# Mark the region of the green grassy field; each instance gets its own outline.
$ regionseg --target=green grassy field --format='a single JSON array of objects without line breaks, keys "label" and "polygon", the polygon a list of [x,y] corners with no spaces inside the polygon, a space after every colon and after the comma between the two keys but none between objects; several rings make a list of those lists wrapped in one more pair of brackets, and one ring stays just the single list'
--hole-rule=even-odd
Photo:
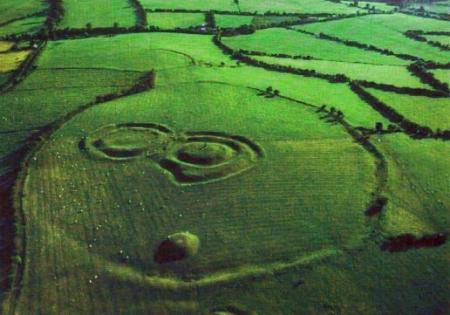
[{"label": "green grassy field", "polygon": [[442,82],[446,83],[450,85],[450,71],[448,70],[442,69],[438,69],[433,71],[432,72],[436,78]]},{"label": "green grassy field", "polygon": [[321,0],[277,0],[276,2],[265,0],[240,0],[239,4],[241,11],[264,13],[269,11],[281,13],[285,12],[300,13],[321,13],[344,14],[356,13],[357,9],[348,7],[342,4]]},{"label": "green grassy field", "polygon": [[[39,66],[46,67],[70,67],[103,68],[122,70],[128,70],[145,71],[153,69],[176,68],[187,66],[193,62],[211,62],[215,63],[226,62],[232,63],[212,42],[209,36],[186,35],[173,33],[153,33],[151,34],[141,34],[123,35],[110,38],[105,37],[77,40],[59,41],[51,43],[45,53],[38,61]],[[72,58],[67,58],[68,54]]]},{"label": "green grassy field", "polygon": [[46,3],[42,1],[38,0],[3,0],[0,4],[0,23],[4,23],[18,18],[22,18],[28,15],[36,13],[42,11],[46,8]]},{"label": "green grassy field", "polygon": [[442,1],[438,1],[433,3],[426,4],[428,3],[415,4],[415,3],[410,4],[409,8],[413,8],[420,9],[422,6],[425,11],[436,13],[449,14],[450,10],[450,1],[446,0]]},{"label": "green grassy field", "polygon": [[319,73],[335,75],[336,74],[344,74],[354,80],[365,80],[385,84],[418,88],[427,88],[418,78],[411,75],[405,66],[397,65],[377,65],[345,62],[322,60],[308,60],[270,57],[262,56],[263,57],[253,56],[254,59],[262,61],[266,63],[287,66],[291,66],[295,68],[302,69],[314,70]]},{"label": "green grassy field", "polygon": [[[371,15],[336,21],[299,26],[299,28],[316,33],[317,34],[321,32],[330,35],[336,36],[343,39],[348,39],[382,48],[391,50],[397,53],[403,53],[419,57],[428,60],[444,63],[448,62],[450,56],[449,52],[440,50],[425,43],[415,41],[404,36],[402,33],[408,30],[414,30],[419,29],[425,31],[449,31],[450,27],[447,22],[402,14],[395,14],[393,15]],[[370,32],[366,31],[370,28]]]},{"label": "green grassy field", "polygon": [[251,25],[254,18],[253,16],[228,15],[222,14],[214,14],[216,25],[223,28],[238,27],[242,25]]},{"label": "green grassy field", "polygon": [[133,8],[127,0],[96,0],[95,5],[92,1],[84,0],[67,0],[63,2],[65,13],[62,21],[59,25],[60,28],[85,28],[89,22],[93,27],[112,27],[117,22],[119,26],[126,27],[130,27],[136,25],[136,16]]},{"label": "green grassy field", "polygon": [[380,139],[376,144],[386,156],[391,165],[390,170],[393,174],[389,178],[387,190],[391,201],[382,221],[384,232],[393,235],[408,233],[419,235],[434,233],[445,230],[450,223],[450,217],[447,210],[450,205],[449,190],[449,176],[448,172],[449,164],[448,156],[450,152],[450,147],[442,142],[434,140],[414,141],[403,135],[396,135]]},{"label": "green grassy field", "polygon": [[[310,56],[317,59],[336,61],[356,62],[374,64],[400,65],[404,65],[406,62],[395,57],[383,55],[375,52],[365,51],[354,47],[350,47],[340,44],[316,38],[310,35],[280,28],[272,28],[265,30],[260,30],[253,34],[233,37],[224,37],[223,42],[234,49],[241,49],[259,51],[272,54],[279,53],[283,53],[293,55]],[[326,23],[317,23],[317,25],[322,25]]]},{"label": "green grassy field", "polygon": [[385,92],[373,89],[368,89],[369,92],[380,100],[388,105],[412,121],[431,128],[435,130],[437,129],[446,130],[450,129],[450,123],[448,119],[450,113],[449,102],[448,98],[432,98],[420,96],[401,95],[401,94]]},{"label": "green grassy field", "polygon": [[[370,8],[375,7],[376,10],[381,10],[387,12],[392,12],[396,7],[397,6],[387,4],[382,2],[376,2],[362,1],[358,1],[358,6],[361,8],[367,8],[367,6],[368,4]],[[353,2],[349,1],[342,1],[342,3],[344,3],[348,5],[353,4]]]},{"label": "green grassy field", "polygon": [[14,34],[31,33],[35,33],[41,29],[45,21],[45,17],[39,16],[31,17],[12,22],[3,27],[0,27],[0,36],[6,36]]},{"label": "green grassy field", "polygon": [[168,1],[160,0],[144,0],[140,1],[144,8],[149,9],[176,9],[199,10],[203,10],[207,11],[212,10],[238,11],[237,7],[233,0],[209,0],[211,1],[193,0],[188,2],[179,0]]},{"label": "green grassy field", "polygon": [[[450,23],[441,17],[425,18],[404,14],[371,14],[348,18],[344,15],[368,12],[347,3],[321,0],[263,0],[163,1],[159,0],[63,1],[64,11],[54,29],[43,24],[52,12],[44,11],[40,17],[19,18],[46,8],[46,3],[5,0],[0,6],[0,35],[27,33],[22,41],[0,42],[0,263],[0,315],[109,314],[155,315],[392,314],[442,315],[450,313],[449,260],[450,193],[449,99],[444,87],[423,83],[406,69],[412,61],[319,38],[320,32],[441,63],[448,63],[448,52],[403,35],[407,30],[448,31]],[[344,74],[353,82],[331,81],[319,75],[306,77],[288,69],[253,64],[236,52],[240,49],[256,51],[250,57],[274,65],[317,71],[316,74]],[[434,130],[422,139],[392,122],[393,113],[370,97],[370,94],[411,121]],[[291,22],[315,13],[314,19],[328,19],[328,14],[343,14],[332,20],[295,26],[318,34],[312,35],[280,27],[268,27],[272,23]],[[450,83],[445,65],[423,64],[439,81]],[[199,29],[212,9],[223,13],[214,14],[217,26],[228,30],[221,34],[214,28]],[[100,29],[96,27],[134,27],[146,13],[149,29]],[[257,53],[311,56],[309,60],[263,56]],[[382,10],[394,8],[381,2],[369,2]],[[268,28],[244,35],[251,30],[240,25]],[[376,82],[376,89],[358,80]],[[67,33],[65,28],[82,28]],[[17,17],[17,22],[1,23]],[[36,35],[40,27],[48,28]]]},{"label": "green grassy field", "polygon": [[262,27],[266,27],[267,25],[285,22],[292,22],[299,21],[299,18],[296,16],[279,16],[261,15],[257,15],[259,16],[254,16],[251,24],[255,26],[257,28]]},{"label": "green grassy field", "polygon": [[438,42],[444,45],[450,45],[450,36],[436,35],[425,35],[427,36],[423,36],[429,41],[433,41]]},{"label": "green grassy field", "polygon": [[192,27],[197,27],[203,25],[205,22],[205,15],[202,13],[148,13],[147,16],[148,23],[149,25],[158,27],[162,29],[187,28]]}]

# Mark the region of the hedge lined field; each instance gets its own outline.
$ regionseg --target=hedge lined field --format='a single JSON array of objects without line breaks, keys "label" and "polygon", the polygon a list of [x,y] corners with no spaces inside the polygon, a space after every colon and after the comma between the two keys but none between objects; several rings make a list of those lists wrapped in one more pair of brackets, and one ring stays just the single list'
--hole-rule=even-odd
[{"label": "hedge lined field", "polygon": [[112,27],[116,22],[118,26],[125,27],[131,27],[136,25],[137,20],[134,9],[128,0],[96,0],[95,2],[88,0],[63,0],[64,12],[64,16],[58,28],[85,28],[88,23],[90,23],[92,27]]},{"label": "hedge lined field", "polygon": [[223,28],[238,27],[242,25],[252,25],[252,23],[256,17],[245,15],[246,16],[240,15],[233,15],[219,14],[215,14],[214,16],[216,25],[219,27]]},{"label": "hedge lined field", "polygon": [[[407,54],[419,57],[428,60],[444,63],[448,62],[450,56],[450,52],[441,50],[425,43],[416,41],[406,37],[402,33],[409,30],[436,31],[450,31],[449,23],[439,20],[425,18],[403,14],[378,15],[378,14],[321,23],[315,23],[297,27],[318,34],[322,32],[328,35],[336,36],[342,39],[355,41],[366,44],[373,45],[380,48],[390,50],[396,53]],[[370,28],[370,32],[366,31]]]},{"label": "hedge lined field", "polygon": [[[376,10],[380,10],[384,11],[389,12],[393,11],[396,7],[397,6],[386,4],[388,3],[380,2],[360,1],[358,1],[358,6],[361,8],[367,8],[367,6],[368,4],[370,8],[375,7]],[[353,2],[349,1],[342,1],[342,3],[349,5],[353,4]]]},{"label": "hedge lined field", "polygon": [[450,216],[448,210],[450,206],[449,168],[450,164],[448,157],[450,153],[450,145],[437,140],[414,141],[403,135],[393,135],[379,139],[376,143],[389,161],[391,175],[388,182],[388,191],[390,202],[382,219],[384,232],[392,236],[409,233],[419,236],[445,231],[450,223]]},{"label": "hedge lined field", "polygon": [[[375,52],[367,51],[358,48],[346,46],[342,44],[316,38],[310,35],[280,28],[270,28],[272,29],[261,30],[249,35],[244,35],[232,37],[223,37],[223,42],[227,45],[234,49],[240,49],[264,52],[271,54],[283,53],[290,55],[310,56],[317,59],[336,61],[357,62],[375,64],[398,65],[403,65],[407,62],[396,57],[383,55]],[[320,25],[327,23],[316,23]]]},{"label": "hedge lined field", "polygon": [[176,0],[169,1],[161,0],[141,0],[140,2],[144,8],[149,9],[176,9],[195,10],[210,11],[208,10],[231,11],[239,11],[233,0],[207,0],[209,1],[197,0],[186,1]]},{"label": "hedge lined field", "polygon": [[260,60],[266,63],[287,66],[291,66],[295,68],[313,70],[319,73],[329,74],[334,75],[339,74],[343,74],[354,80],[364,80],[378,83],[416,88],[428,88],[416,77],[411,75],[405,66],[395,65],[378,65],[355,63],[330,61],[324,60],[308,60],[270,57],[264,56],[252,56],[255,60]]},{"label": "hedge lined field", "polygon": [[6,26],[0,27],[0,37],[16,34],[31,33],[35,33],[39,31],[43,27],[45,20],[45,16],[34,16],[32,17],[26,18],[16,21],[7,24]]},{"label": "hedge lined field", "polygon": [[[231,63],[230,59],[222,54],[220,50],[214,46],[209,36],[190,35],[171,33],[151,33],[149,34],[139,34],[121,35],[110,38],[103,37],[99,38],[91,38],[76,40],[59,41],[50,43],[46,52],[38,61],[39,66],[46,67],[79,67],[96,68],[101,67],[122,70],[148,71],[152,69],[158,70],[166,68],[177,68],[190,65],[193,60],[197,62],[206,61],[216,63],[224,62]],[[67,56],[71,56],[70,60]]]},{"label": "hedge lined field", "polygon": [[147,16],[148,23],[150,26],[154,26],[158,27],[162,29],[187,28],[192,27],[197,27],[205,24],[205,15],[202,13],[148,13]]},{"label": "hedge lined field", "polygon": [[449,99],[444,97],[438,98],[432,98],[421,96],[402,95],[397,93],[393,93],[372,89],[368,89],[369,92],[383,102],[393,108],[408,119],[421,125],[427,126],[434,130],[440,129],[442,130],[446,130],[450,129],[450,122],[448,118],[450,115]]},{"label": "hedge lined field", "polygon": [[332,84],[320,79],[312,78],[307,78],[290,74],[273,72],[258,68],[243,66],[231,68],[226,67],[218,68],[200,67],[169,70],[158,73],[157,84],[161,85],[174,86],[185,82],[206,81],[216,81],[264,90],[269,86],[280,91],[281,95],[311,104],[318,107],[325,105],[329,108],[334,107],[344,113],[346,119],[355,126],[359,126],[369,128],[373,128],[377,120],[387,126],[390,122],[370,107],[351,91],[347,84]]},{"label": "hedge lined field", "polygon": [[15,19],[26,17],[26,16],[40,12],[46,9],[47,7],[46,3],[42,1],[38,0],[2,0],[0,4],[0,24],[2,24]]},{"label": "hedge lined field", "polygon": [[267,25],[286,22],[291,22],[300,21],[299,17],[295,16],[279,16],[261,15],[257,15],[255,16],[254,16],[251,24],[253,25],[257,28],[262,27],[266,27]]},{"label": "hedge lined field", "polygon": [[450,45],[450,36],[440,35],[425,35],[424,37],[429,41],[433,41],[438,42],[444,45]]},{"label": "hedge lined field", "polygon": [[422,6],[425,11],[436,13],[445,14],[449,14],[450,10],[450,1],[446,0],[443,1],[442,1],[431,3],[422,3],[418,4],[412,3],[408,6],[411,8],[420,9]]},{"label": "hedge lined field", "polygon": [[30,52],[31,51],[20,51],[16,52],[0,53],[0,73],[3,73],[12,71],[18,68],[21,63],[26,59]]},{"label": "hedge lined field", "polygon": [[441,69],[436,69],[438,70],[433,70],[432,72],[437,79],[444,83],[446,83],[450,85],[450,72],[449,70]]},{"label": "hedge lined field", "polygon": [[349,14],[356,13],[357,8],[352,8],[342,4],[323,0],[279,0],[275,2],[268,0],[239,0],[239,6],[242,11],[264,13],[270,11],[280,13],[286,12],[293,13],[319,13],[342,14]]}]

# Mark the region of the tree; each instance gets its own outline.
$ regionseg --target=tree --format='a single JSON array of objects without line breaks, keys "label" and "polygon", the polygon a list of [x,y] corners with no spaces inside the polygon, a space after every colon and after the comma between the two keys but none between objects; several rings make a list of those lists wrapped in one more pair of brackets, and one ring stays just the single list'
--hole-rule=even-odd
[{"label": "tree", "polygon": [[322,105],[317,111],[317,112],[321,112],[325,111],[326,107],[326,105]]},{"label": "tree", "polygon": [[383,129],[383,124],[380,122],[376,122],[375,126],[375,130],[377,133],[381,133]]},{"label": "tree", "polygon": [[280,92],[280,91],[276,89],[276,90],[273,91],[274,96],[279,96]]},{"label": "tree", "polygon": [[273,90],[272,86],[268,86],[266,89],[266,93],[270,94],[274,91]]},{"label": "tree", "polygon": [[86,28],[88,31],[92,30],[92,22],[91,24],[90,22],[86,24]]}]

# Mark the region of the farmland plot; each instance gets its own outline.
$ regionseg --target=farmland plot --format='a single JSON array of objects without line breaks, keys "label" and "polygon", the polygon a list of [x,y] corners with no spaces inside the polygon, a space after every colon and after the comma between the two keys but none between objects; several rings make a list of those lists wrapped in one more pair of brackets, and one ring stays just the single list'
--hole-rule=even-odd
[{"label": "farmland plot", "polygon": [[[436,31],[449,31],[450,27],[447,22],[402,14],[391,14],[387,15],[371,15],[321,23],[316,23],[297,27],[317,34],[321,33],[336,36],[342,39],[351,40],[385,49],[388,49],[396,53],[407,54],[419,57],[424,59],[442,63],[447,63],[450,57],[450,52],[440,50],[439,48],[433,47],[423,42],[419,42],[406,37],[402,33],[409,30]],[[370,28],[370,32],[365,31]]]}]

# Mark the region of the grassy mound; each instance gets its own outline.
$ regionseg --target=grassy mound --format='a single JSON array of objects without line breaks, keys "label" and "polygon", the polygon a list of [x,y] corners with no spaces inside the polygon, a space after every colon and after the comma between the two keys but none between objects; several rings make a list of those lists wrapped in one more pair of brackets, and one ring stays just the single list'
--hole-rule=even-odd
[{"label": "grassy mound", "polygon": [[162,242],[158,247],[155,253],[154,258],[155,261],[160,264],[173,262],[187,258],[196,255],[199,249],[200,245],[199,237],[187,231],[185,232],[180,232],[169,235],[167,239]]},{"label": "grassy mound", "polygon": [[188,163],[198,165],[214,165],[219,164],[232,158],[237,154],[230,148],[223,144],[218,143],[198,142],[193,142],[183,145],[176,153],[178,160]]},{"label": "grassy mound", "polygon": [[121,124],[117,125],[111,125],[103,127],[98,130],[92,135],[84,140],[81,148],[87,149],[90,154],[95,157],[117,160],[136,158],[142,156],[147,152],[154,154],[164,151],[168,138],[168,134],[170,130],[163,126],[159,126],[155,124]]}]

